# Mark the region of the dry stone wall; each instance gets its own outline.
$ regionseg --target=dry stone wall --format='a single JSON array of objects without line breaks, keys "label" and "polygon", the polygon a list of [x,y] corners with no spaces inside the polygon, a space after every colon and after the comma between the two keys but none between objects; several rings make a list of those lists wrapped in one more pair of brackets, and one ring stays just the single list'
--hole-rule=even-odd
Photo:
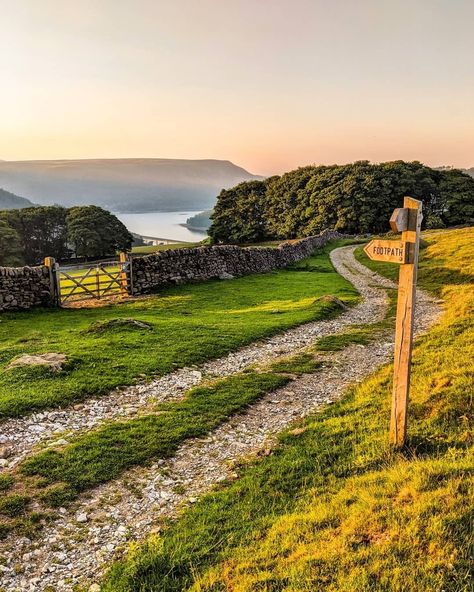
[{"label": "dry stone wall", "polygon": [[229,245],[168,250],[133,259],[132,272],[132,286],[133,294],[141,294],[150,292],[157,288],[171,284],[203,281],[215,278],[228,279],[232,277],[265,272],[281,268],[309,256],[314,250],[323,246],[330,240],[343,237],[339,232],[326,230],[319,235],[283,243],[276,248],[266,247],[242,247]]},{"label": "dry stone wall", "polygon": [[[241,247],[229,245],[178,249],[164,251],[133,259],[131,291],[134,295],[148,293],[162,286],[173,284],[204,281],[215,278],[226,279],[247,274],[268,272],[288,265],[309,256],[314,250],[323,246],[330,240],[344,236],[334,231],[325,231],[319,235],[293,241],[284,242],[276,248],[266,247]],[[0,267],[0,312],[28,309],[37,306],[53,306],[57,304],[52,295],[50,269],[46,266],[16,268]]]},{"label": "dry stone wall", "polygon": [[0,312],[27,309],[37,306],[49,306],[53,304],[51,293],[50,275],[49,268],[45,266],[40,266],[36,267],[22,267],[18,268],[4,267],[0,267]]}]

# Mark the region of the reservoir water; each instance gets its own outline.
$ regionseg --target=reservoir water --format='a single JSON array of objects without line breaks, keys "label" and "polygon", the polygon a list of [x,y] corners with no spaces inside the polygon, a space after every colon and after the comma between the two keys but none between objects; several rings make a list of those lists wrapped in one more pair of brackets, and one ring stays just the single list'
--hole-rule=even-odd
[{"label": "reservoir water", "polygon": [[203,240],[207,235],[205,231],[201,231],[191,230],[183,226],[188,218],[200,212],[200,211],[159,212],[115,214],[125,225],[129,231],[146,236],[183,241],[196,242]]}]

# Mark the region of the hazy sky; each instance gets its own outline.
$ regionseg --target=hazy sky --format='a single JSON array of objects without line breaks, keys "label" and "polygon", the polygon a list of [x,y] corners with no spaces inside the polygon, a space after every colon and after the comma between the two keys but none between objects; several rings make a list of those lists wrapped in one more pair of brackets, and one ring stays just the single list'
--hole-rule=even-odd
[{"label": "hazy sky", "polygon": [[474,166],[474,0],[0,0],[2,31],[0,35],[0,160],[26,159],[116,157],[218,158],[231,160],[256,173],[269,174],[311,163],[339,163],[357,160],[417,159],[431,165]]}]

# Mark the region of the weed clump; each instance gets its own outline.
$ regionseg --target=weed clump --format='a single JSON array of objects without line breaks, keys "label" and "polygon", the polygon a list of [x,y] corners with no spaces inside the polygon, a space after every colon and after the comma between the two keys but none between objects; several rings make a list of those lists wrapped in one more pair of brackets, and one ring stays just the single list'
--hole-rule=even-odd
[{"label": "weed clump", "polygon": [[88,333],[95,333],[99,334],[110,331],[125,330],[153,331],[153,325],[147,322],[131,318],[115,318],[104,321],[97,321],[91,324],[89,328],[85,331]]}]

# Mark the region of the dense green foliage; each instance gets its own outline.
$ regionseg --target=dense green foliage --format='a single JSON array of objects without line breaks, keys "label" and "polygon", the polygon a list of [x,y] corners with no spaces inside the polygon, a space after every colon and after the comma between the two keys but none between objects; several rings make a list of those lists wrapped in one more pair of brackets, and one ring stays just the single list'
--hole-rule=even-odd
[{"label": "dense green foliage", "polygon": [[[403,453],[395,453],[388,445],[391,386],[391,366],[386,366],[350,391],[343,400],[304,420],[300,429],[284,433],[274,454],[241,469],[239,479],[223,485],[197,502],[159,534],[150,537],[145,544],[133,545],[127,559],[114,566],[102,588],[106,592],[264,592],[391,592],[441,590],[448,592],[467,592],[472,589],[472,431],[473,331],[471,319],[474,293],[472,285],[473,253],[472,229],[432,233],[422,256],[420,283],[445,300],[445,311],[441,322],[415,344],[408,447]],[[391,270],[395,266],[380,263],[377,269]],[[325,347],[340,346],[326,341]]]},{"label": "dense green foliage", "polygon": [[78,206],[67,209],[67,218],[68,239],[76,256],[95,257],[109,255],[121,250],[128,250],[133,242],[133,238],[124,225],[115,215],[97,206]]},{"label": "dense green foliage", "polygon": [[[37,264],[48,255],[60,260],[66,258],[73,254],[77,256],[100,257],[113,254],[118,250],[124,250],[130,248],[133,239],[124,225],[111,213],[96,206],[84,206],[67,209],[60,206],[39,206],[20,209],[0,211],[0,220],[16,234],[16,243],[10,254],[2,249],[0,240],[0,265],[7,265],[9,259],[14,259],[16,263]],[[20,249],[17,248],[20,241]]]},{"label": "dense green foliage", "polygon": [[209,233],[214,242],[246,242],[303,237],[316,234],[327,228],[353,234],[386,232],[389,228],[388,221],[393,209],[402,205],[403,197],[408,195],[423,201],[425,227],[434,228],[468,223],[474,219],[474,179],[460,170],[436,170],[415,162],[395,161],[376,165],[363,160],[354,164],[326,166],[308,166],[262,181],[250,181],[221,192],[214,210]]},{"label": "dense green foliage", "polygon": [[211,220],[212,210],[207,210],[202,212],[201,212],[190,217],[186,220],[186,225],[191,228],[202,229],[208,229],[211,224]]},{"label": "dense green foliage", "polygon": [[22,264],[22,248],[20,238],[16,230],[8,225],[5,221],[0,219],[0,260],[3,265],[8,266],[16,266]]}]

